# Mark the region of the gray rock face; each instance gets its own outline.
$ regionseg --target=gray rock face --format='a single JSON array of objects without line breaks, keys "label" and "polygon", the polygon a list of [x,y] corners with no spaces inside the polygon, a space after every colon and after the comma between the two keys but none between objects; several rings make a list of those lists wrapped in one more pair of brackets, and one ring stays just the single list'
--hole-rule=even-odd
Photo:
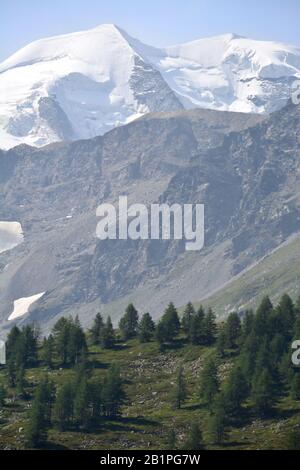
[{"label": "gray rock face", "polygon": [[[0,220],[16,220],[22,224],[25,237],[24,243],[0,256],[0,302],[1,328],[5,330],[12,325],[7,319],[12,310],[13,300],[42,292],[46,293],[19,322],[38,320],[47,332],[59,315],[78,313],[84,324],[88,324],[99,309],[117,320],[128,302],[133,300],[139,309],[150,312],[158,318],[166,303],[172,300],[178,305],[204,298],[219,289],[235,275],[263,257],[300,229],[299,140],[300,108],[290,105],[268,117],[203,110],[183,111],[151,115],[91,140],[54,144],[38,149],[24,145],[0,154]],[[116,202],[119,195],[128,195],[130,202],[204,203],[206,214],[205,248],[199,252],[186,252],[181,241],[100,241],[95,237],[97,205],[102,202]]]}]

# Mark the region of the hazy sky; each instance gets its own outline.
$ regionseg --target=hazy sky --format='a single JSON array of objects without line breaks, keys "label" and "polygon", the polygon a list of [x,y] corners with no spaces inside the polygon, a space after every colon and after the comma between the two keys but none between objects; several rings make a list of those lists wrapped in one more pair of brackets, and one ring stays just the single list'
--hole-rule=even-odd
[{"label": "hazy sky", "polygon": [[120,26],[133,36],[138,37],[141,41],[159,46],[168,45],[211,35],[233,32],[243,36],[260,39],[278,40],[300,46],[299,20],[300,16],[300,0],[145,0],[1,0],[0,39],[0,61],[31,41],[44,37],[91,28],[103,23],[114,23]]}]

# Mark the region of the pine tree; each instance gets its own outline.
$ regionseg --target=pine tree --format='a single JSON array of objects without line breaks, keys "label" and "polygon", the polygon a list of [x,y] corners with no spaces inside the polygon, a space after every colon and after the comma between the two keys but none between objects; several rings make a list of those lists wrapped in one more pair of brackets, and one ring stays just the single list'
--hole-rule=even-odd
[{"label": "pine tree", "polygon": [[188,302],[183,313],[181,324],[183,330],[186,335],[189,335],[191,321],[195,314],[195,310],[192,303],[190,302]]},{"label": "pine tree", "polygon": [[67,364],[68,354],[69,337],[70,331],[70,321],[62,316],[56,323],[52,331],[53,336],[55,345],[55,349],[60,360],[63,365]]},{"label": "pine tree", "polygon": [[216,396],[219,390],[219,386],[218,371],[216,363],[214,359],[209,359],[205,365],[202,371],[200,378],[200,398],[204,400],[207,403],[211,405],[215,396]]},{"label": "pine tree", "polygon": [[89,397],[88,384],[87,379],[85,373],[81,378],[81,379],[78,385],[77,384],[74,400],[74,418],[77,425],[82,427],[83,429],[87,429],[89,421],[89,408],[88,410],[89,402]]},{"label": "pine tree", "polygon": [[238,340],[240,336],[241,332],[241,322],[239,317],[237,313],[235,312],[231,312],[233,313],[230,313],[225,324],[226,346],[230,349],[236,348],[238,345]]},{"label": "pine tree", "polygon": [[54,339],[52,335],[50,334],[48,338],[44,338],[42,348],[42,359],[46,366],[50,369],[54,368],[53,367],[54,344]]},{"label": "pine tree", "polygon": [[120,412],[120,408],[124,400],[125,396],[123,389],[122,378],[121,380],[119,368],[116,364],[112,364],[108,371],[104,381],[103,386],[102,396],[103,404],[106,416],[117,416]]},{"label": "pine tree", "polygon": [[214,401],[213,408],[213,413],[210,418],[209,423],[209,430],[213,443],[218,444],[223,443],[226,438],[226,427],[227,421],[226,414],[225,410],[226,406],[224,395],[221,393],[217,395]]},{"label": "pine tree", "polygon": [[235,417],[239,417],[242,413],[242,404],[248,396],[248,387],[247,382],[239,366],[235,366],[232,370],[227,381],[225,385],[224,391],[224,395],[226,406],[226,410],[231,416]]},{"label": "pine tree", "polygon": [[184,450],[200,450],[204,449],[202,434],[198,424],[196,423],[192,423],[189,430],[188,435],[183,447]]},{"label": "pine tree", "polygon": [[100,313],[97,313],[96,318],[95,316],[94,322],[90,331],[91,335],[92,344],[96,345],[100,344],[101,340],[101,336],[104,326],[104,324],[102,316]]},{"label": "pine tree", "polygon": [[13,326],[9,333],[7,337],[6,346],[6,354],[8,361],[11,357],[11,356],[15,354],[15,350],[17,342],[21,334],[21,333],[20,329],[16,326]]},{"label": "pine tree", "polygon": [[224,325],[222,325],[219,329],[217,337],[216,346],[217,352],[218,354],[222,359],[225,355],[225,350],[227,342],[227,339]]},{"label": "pine tree", "polygon": [[104,349],[108,349],[113,348],[113,347],[115,343],[115,336],[111,318],[112,317],[108,316],[104,327],[100,336],[100,343],[102,348]]},{"label": "pine tree", "polygon": [[121,332],[122,336],[125,341],[135,336],[136,336],[137,332],[138,324],[138,313],[133,304],[129,304],[127,308],[126,309],[125,314],[121,319],[119,323],[119,328]]},{"label": "pine tree", "polygon": [[203,327],[204,327],[205,337],[206,344],[211,345],[215,340],[217,330],[216,319],[214,314],[211,308],[209,308],[209,309],[206,315],[205,315]]},{"label": "pine tree", "polygon": [[272,313],[273,307],[273,306],[268,296],[264,297],[260,304],[258,308],[255,316],[253,328],[254,332],[257,337],[264,336],[269,331],[270,321],[270,317]]},{"label": "pine tree", "polygon": [[179,318],[178,313],[173,303],[171,302],[166,309],[163,317],[165,322],[167,323],[168,327],[170,330],[170,334],[172,338],[173,338],[178,335],[180,328],[180,322]]},{"label": "pine tree", "polygon": [[63,384],[59,389],[57,395],[54,407],[54,415],[59,427],[60,431],[65,431],[68,427],[72,421],[73,417],[74,409],[74,385],[72,381],[68,381]]},{"label": "pine tree", "polygon": [[19,396],[23,398],[25,397],[25,389],[26,383],[25,374],[25,370],[24,366],[21,365],[17,370],[16,375],[16,389]]},{"label": "pine tree", "polygon": [[103,386],[102,382],[98,379],[89,383],[89,399],[91,411],[91,420],[92,424],[96,425],[98,424],[101,417],[102,410],[103,404],[102,402]]},{"label": "pine tree", "polygon": [[138,329],[138,334],[140,341],[140,342],[145,343],[151,341],[154,335],[155,329],[155,325],[149,313],[145,313],[142,317],[141,321],[139,322]]},{"label": "pine tree", "polygon": [[48,415],[47,404],[43,388],[45,383],[43,381],[37,388],[30,412],[29,413],[29,418],[26,426],[25,433],[26,444],[30,448],[42,447],[47,439]]},{"label": "pine tree", "polygon": [[180,366],[177,372],[177,374],[175,388],[172,394],[172,399],[173,405],[175,409],[180,409],[187,397],[187,390],[182,366]]},{"label": "pine tree", "polygon": [[85,334],[81,326],[78,318],[76,318],[74,322],[70,321],[69,329],[67,349],[67,357],[69,362],[74,365],[78,363],[87,352],[87,347]]},{"label": "pine tree", "polygon": [[179,332],[180,328],[180,323],[177,311],[173,304],[171,302],[165,311],[164,315],[163,315],[158,323],[156,330],[156,338],[160,346],[160,349],[163,349],[164,345],[172,342]]},{"label": "pine tree", "polygon": [[254,408],[260,416],[264,416],[268,414],[272,409],[274,402],[274,393],[272,379],[270,372],[265,367],[256,373],[253,379],[253,383],[251,392],[251,396]]},{"label": "pine tree", "polygon": [[188,338],[191,343],[195,345],[202,345],[206,344],[206,339],[205,322],[204,324],[205,317],[205,313],[201,305],[200,307],[196,313],[192,318],[190,322],[190,326],[189,331]]}]

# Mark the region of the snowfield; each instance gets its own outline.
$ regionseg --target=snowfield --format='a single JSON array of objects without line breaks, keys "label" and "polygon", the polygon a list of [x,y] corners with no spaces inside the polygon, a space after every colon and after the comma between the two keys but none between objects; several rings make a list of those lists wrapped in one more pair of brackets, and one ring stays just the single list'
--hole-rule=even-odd
[{"label": "snowfield", "polygon": [[32,296],[18,299],[14,301],[14,307],[13,311],[8,318],[9,321],[14,320],[28,313],[29,307],[42,297],[45,293],[46,292],[44,292]]},{"label": "snowfield", "polygon": [[12,249],[18,245],[23,242],[24,237],[21,225],[19,222],[14,222],[0,221],[0,253],[4,252],[8,250]]},{"label": "snowfield", "polygon": [[0,148],[8,148],[23,143],[39,146],[55,141],[88,138],[103,134],[114,127],[127,123],[149,112],[172,111],[177,109],[198,107],[222,110],[261,113],[268,113],[283,106],[290,95],[291,84],[296,78],[300,78],[300,52],[298,48],[280,43],[247,39],[233,34],[201,39],[186,43],[160,49],[143,44],[115,25],[107,24],[89,30],[35,41],[17,52],[0,64]]}]

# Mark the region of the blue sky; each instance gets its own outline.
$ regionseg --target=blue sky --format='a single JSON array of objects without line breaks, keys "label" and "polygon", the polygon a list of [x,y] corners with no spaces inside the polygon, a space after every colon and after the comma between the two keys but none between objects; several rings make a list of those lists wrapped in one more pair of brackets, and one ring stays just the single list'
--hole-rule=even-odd
[{"label": "blue sky", "polygon": [[1,0],[0,39],[0,62],[21,47],[34,40],[43,37],[91,28],[102,23],[114,23],[120,26],[133,36],[138,37],[141,41],[159,46],[168,45],[211,35],[233,32],[250,38],[277,40],[300,46],[299,20],[300,16],[300,0],[294,0],[130,0]]}]

